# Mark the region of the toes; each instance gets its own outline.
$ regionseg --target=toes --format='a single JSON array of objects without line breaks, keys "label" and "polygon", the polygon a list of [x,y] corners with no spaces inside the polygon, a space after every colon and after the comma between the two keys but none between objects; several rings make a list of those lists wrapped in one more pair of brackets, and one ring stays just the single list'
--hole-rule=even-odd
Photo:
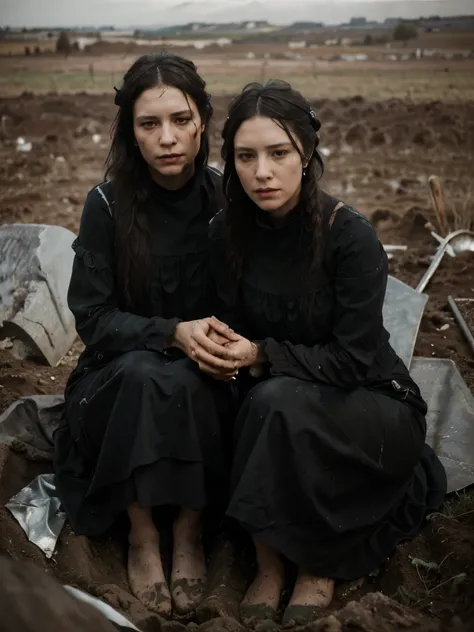
[{"label": "toes", "polygon": [[251,627],[258,622],[265,620],[275,621],[277,617],[277,610],[271,606],[264,604],[250,604],[242,603],[240,606],[240,616],[242,624],[247,627]]},{"label": "toes", "polygon": [[326,610],[320,606],[302,605],[291,605],[286,608],[282,621],[282,625],[290,627],[291,626],[302,626],[318,620],[328,614]]},{"label": "toes", "polygon": [[167,585],[164,583],[154,584],[152,588],[136,592],[136,596],[143,605],[149,610],[164,617],[170,616],[172,611],[171,598]]},{"label": "toes", "polygon": [[202,601],[204,594],[205,583],[203,579],[189,579],[183,578],[172,581],[171,588],[172,596],[177,614],[182,615],[186,615],[193,611]]},{"label": "toes", "polygon": [[153,591],[152,604],[152,608],[155,612],[164,616],[168,616],[171,615],[172,608],[171,597],[168,587],[165,583],[154,584]]},{"label": "toes", "polygon": [[172,610],[171,600],[161,599],[157,598],[157,594],[154,590],[134,593],[136,597],[146,609],[165,618],[170,617]]}]

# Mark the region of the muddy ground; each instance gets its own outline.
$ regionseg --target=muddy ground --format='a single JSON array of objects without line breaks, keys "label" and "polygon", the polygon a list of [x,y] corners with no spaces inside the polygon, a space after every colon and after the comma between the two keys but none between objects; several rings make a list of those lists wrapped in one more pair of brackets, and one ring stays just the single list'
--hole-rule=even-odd
[{"label": "muddy ground", "polygon": [[[435,173],[441,178],[452,228],[474,228],[474,102],[447,104],[440,101],[416,104],[397,99],[376,103],[357,98],[315,103],[323,123],[321,144],[327,157],[324,187],[370,216],[385,244],[404,244],[408,248],[391,259],[391,274],[416,287],[438,245],[425,224],[437,227],[429,196],[428,177]],[[58,224],[77,232],[85,192],[101,180],[114,108],[110,97],[81,94],[73,96],[48,95],[41,97],[26,94],[20,99],[0,100],[0,223],[26,222]],[[435,630],[454,615],[473,621],[474,583],[471,570],[474,565],[474,492],[468,491],[448,501],[443,514],[433,516],[417,539],[400,547],[389,564],[360,585],[340,586],[333,608],[337,615],[306,629],[311,630],[354,630],[379,631],[400,629]],[[149,613],[130,595],[125,575],[123,538],[119,532],[94,542],[74,535],[65,528],[53,561],[47,561],[39,550],[28,543],[24,534],[5,509],[0,509],[0,550],[18,559],[29,558],[64,582],[70,583],[101,597],[130,617],[144,631],[195,629],[210,630],[244,630],[235,620],[239,600],[249,576],[245,555],[233,555],[231,544],[217,536],[211,551],[211,595],[199,609],[195,622],[163,622]],[[454,258],[446,257],[426,290],[430,297],[420,328],[415,355],[453,358],[470,388],[474,390],[474,357],[447,305],[448,294],[458,298],[474,298],[474,253],[465,253]],[[8,341],[0,342],[0,412],[21,395],[60,393],[82,347],[79,341],[55,369],[13,358]],[[52,468],[45,462],[30,462],[0,446],[0,503],[4,502],[38,473]],[[226,100],[218,97],[214,102],[216,113],[214,127],[218,129],[225,115]],[[17,151],[16,139],[21,136],[33,145],[30,152]],[[213,131],[212,160],[218,160],[218,133]],[[260,629],[275,630],[275,623]]]}]

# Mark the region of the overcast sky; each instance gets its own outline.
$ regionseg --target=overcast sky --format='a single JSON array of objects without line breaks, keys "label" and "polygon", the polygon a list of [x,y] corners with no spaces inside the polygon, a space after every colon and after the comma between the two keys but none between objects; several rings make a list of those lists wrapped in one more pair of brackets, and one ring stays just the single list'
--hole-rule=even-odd
[{"label": "overcast sky", "polygon": [[299,20],[311,20],[329,23],[345,21],[356,15],[364,15],[372,19],[382,20],[386,17],[417,17],[421,15],[433,15],[468,14],[474,12],[473,0],[372,0],[366,1],[352,0],[74,0],[0,0],[0,26],[45,26],[112,25],[116,27],[166,25],[199,20],[204,21],[248,20],[265,19],[277,23],[288,23]]}]

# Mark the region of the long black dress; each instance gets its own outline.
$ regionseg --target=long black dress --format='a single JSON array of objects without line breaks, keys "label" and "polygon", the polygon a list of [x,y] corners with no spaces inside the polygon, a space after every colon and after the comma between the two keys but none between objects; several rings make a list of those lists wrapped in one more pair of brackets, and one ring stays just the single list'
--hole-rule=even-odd
[{"label": "long black dress", "polygon": [[[312,271],[307,254],[311,244],[301,208],[297,208],[277,225],[269,223],[264,213],[258,210],[248,235],[240,283],[236,283],[227,265],[224,210],[213,219],[210,227],[212,262],[221,301],[220,317],[250,339],[261,341],[269,360],[266,373],[259,381],[243,376],[244,399],[234,427],[234,454],[228,515],[241,523],[251,533],[306,571],[318,576],[349,580],[367,575],[391,555],[398,543],[417,534],[427,513],[440,508],[446,491],[446,475],[440,462],[425,442],[426,406],[406,367],[391,347],[382,314],[388,271],[386,255],[371,224],[354,209],[344,205],[334,215],[334,222],[326,237],[323,267]],[[322,209],[327,222],[338,201],[321,192]]]},{"label": "long black dress", "polygon": [[156,212],[152,218],[153,244],[153,272],[149,304],[141,315],[123,311],[115,276],[113,187],[110,182],[90,190],[84,207],[78,239],[74,242],[75,256],[68,298],[69,306],[75,317],[77,330],[86,347],[67,384],[65,421],[55,434],[55,468],[57,489],[72,527],[79,534],[94,536],[106,531],[125,508],[135,501],[147,508],[171,504],[199,510],[223,496],[229,468],[224,452],[226,415],[231,403],[230,386],[207,377],[181,351],[166,348],[176,323],[211,315],[214,295],[209,263],[208,234],[209,221],[218,209],[220,176],[210,168],[201,169],[180,191],[168,191],[155,184]]}]

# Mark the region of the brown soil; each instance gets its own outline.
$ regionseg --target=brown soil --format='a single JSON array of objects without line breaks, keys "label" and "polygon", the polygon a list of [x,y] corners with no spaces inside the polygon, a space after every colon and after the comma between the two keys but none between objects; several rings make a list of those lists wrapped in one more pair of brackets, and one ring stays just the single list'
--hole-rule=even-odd
[{"label": "brown soil", "polygon": [[466,338],[471,347],[474,343],[473,339],[474,335],[474,299],[470,298],[460,298],[455,300],[455,304],[459,311],[471,335],[470,337],[466,335]]},{"label": "brown soil", "polygon": [[[358,98],[315,103],[323,122],[321,146],[332,150],[326,162],[325,188],[370,216],[385,244],[405,244],[408,249],[390,260],[391,274],[416,287],[438,245],[425,226],[430,221],[436,229],[426,179],[434,172],[441,178],[450,217],[463,216],[466,227],[472,220],[472,205],[469,201],[474,163],[474,102],[447,105],[439,101],[419,104],[398,100],[370,104]],[[77,232],[84,197],[88,189],[101,180],[108,143],[108,130],[115,111],[110,98],[85,94],[64,97],[53,94],[40,97],[27,95],[15,100],[0,100],[0,119],[5,120],[0,132],[0,223],[28,222],[59,224]],[[400,547],[389,565],[363,583],[340,586],[332,609],[336,614],[306,630],[342,631],[440,630],[441,622],[456,614],[471,622],[474,588],[470,574],[474,561],[474,494],[467,493],[440,515],[434,516],[416,540]],[[247,557],[235,556],[228,541],[217,538],[211,550],[211,595],[199,609],[195,622],[163,622],[146,611],[130,594],[125,575],[123,538],[119,532],[97,541],[74,536],[67,526],[62,533],[56,554],[50,562],[31,544],[7,511],[3,507],[0,511],[0,551],[20,560],[28,559],[65,583],[70,583],[106,600],[146,631],[191,629],[236,631],[244,629],[235,619],[248,576]],[[474,357],[447,304],[447,296],[469,298],[474,296],[474,253],[464,253],[452,259],[446,255],[426,291],[430,295],[415,349],[416,355],[453,358],[470,388],[474,389]],[[7,340],[0,343],[0,412],[21,395],[61,392],[82,347],[79,341],[57,367],[51,368],[13,358]],[[0,506],[38,473],[52,469],[50,463],[30,462],[0,445]],[[216,130],[224,120],[226,100],[217,98],[214,103]],[[16,138],[21,136],[34,144],[31,153],[16,152]],[[218,158],[218,134],[213,132],[212,159]],[[93,133],[102,135],[99,144],[92,140]],[[269,621],[261,630],[277,629]]]}]

